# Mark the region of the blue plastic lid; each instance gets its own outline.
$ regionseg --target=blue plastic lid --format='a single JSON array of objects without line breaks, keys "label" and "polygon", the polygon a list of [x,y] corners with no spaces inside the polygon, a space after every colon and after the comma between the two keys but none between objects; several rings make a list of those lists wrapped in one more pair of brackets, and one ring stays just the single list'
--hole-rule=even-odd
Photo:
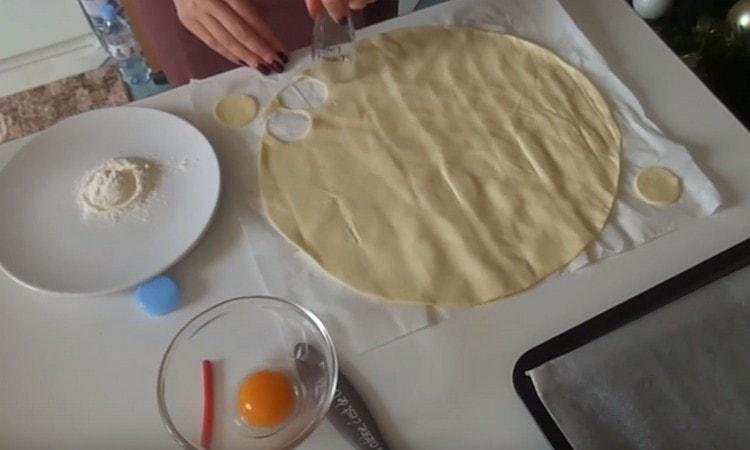
[{"label": "blue plastic lid", "polygon": [[176,283],[170,278],[166,276],[159,276],[138,286],[136,290],[136,298],[141,309],[151,316],[159,316],[167,314],[175,310],[179,306],[181,298],[181,293]]},{"label": "blue plastic lid", "polygon": [[115,9],[112,5],[107,3],[100,7],[99,12],[102,18],[106,21],[113,21],[117,17],[117,13]]}]

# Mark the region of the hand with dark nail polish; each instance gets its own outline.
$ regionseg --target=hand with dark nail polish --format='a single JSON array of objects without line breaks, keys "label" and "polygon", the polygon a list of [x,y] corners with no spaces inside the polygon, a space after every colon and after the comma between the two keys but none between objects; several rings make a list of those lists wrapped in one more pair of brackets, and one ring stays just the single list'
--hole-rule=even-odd
[{"label": "hand with dark nail polish", "polygon": [[[267,75],[273,72],[282,73],[289,60],[281,41],[276,35],[260,10],[254,4],[254,0],[170,0],[174,3],[179,21],[209,47],[230,61],[256,68],[260,72]],[[323,10],[339,23],[345,20],[351,11],[362,9],[376,0],[304,0],[311,17],[316,18]]]},{"label": "hand with dark nail polish", "polygon": [[250,67],[256,67],[261,73],[265,71],[258,66],[265,64],[266,71],[270,72],[269,66],[284,50],[283,45],[252,1],[244,0],[173,0],[180,22],[207,45],[230,61],[242,61]]},{"label": "hand with dark nail polish", "polygon": [[284,70],[284,66],[280,63],[278,61],[274,61],[271,65],[271,67],[274,71],[278,73],[282,73]]},{"label": "hand with dark nail polish", "polygon": [[364,8],[369,4],[375,2],[375,0],[305,0],[306,5],[310,16],[314,19],[325,9],[331,17],[339,24],[348,15],[351,10],[360,10]]}]

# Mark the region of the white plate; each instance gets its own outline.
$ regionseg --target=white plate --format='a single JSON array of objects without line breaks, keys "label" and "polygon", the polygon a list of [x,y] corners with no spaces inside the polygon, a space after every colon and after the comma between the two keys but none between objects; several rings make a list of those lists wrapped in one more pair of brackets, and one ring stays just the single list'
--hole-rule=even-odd
[{"label": "white plate", "polygon": [[[0,266],[16,281],[34,290],[62,294],[93,295],[114,292],[130,287],[161,273],[179,259],[195,244],[207,227],[215,211],[220,189],[220,171],[216,156],[208,140],[193,126],[173,115],[150,109],[126,107],[93,111],[63,121],[37,136],[21,149],[0,173]],[[137,157],[149,159],[166,166],[157,192],[149,207],[147,220],[126,216],[114,223],[93,219],[84,220],[76,201],[76,188],[82,175],[105,161],[117,157]],[[182,162],[185,170],[177,168]]]}]

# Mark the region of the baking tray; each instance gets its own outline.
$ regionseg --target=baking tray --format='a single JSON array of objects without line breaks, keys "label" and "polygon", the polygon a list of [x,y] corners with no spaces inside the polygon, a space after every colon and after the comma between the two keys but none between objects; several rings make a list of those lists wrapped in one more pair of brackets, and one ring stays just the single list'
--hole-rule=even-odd
[{"label": "baking tray", "polygon": [[561,449],[573,448],[543,403],[531,379],[527,372],[574,350],[659,309],[750,264],[750,239],[741,243],[610,309],[581,324],[562,333],[528,351],[520,357],[514,368],[513,379],[515,389],[552,446]]}]

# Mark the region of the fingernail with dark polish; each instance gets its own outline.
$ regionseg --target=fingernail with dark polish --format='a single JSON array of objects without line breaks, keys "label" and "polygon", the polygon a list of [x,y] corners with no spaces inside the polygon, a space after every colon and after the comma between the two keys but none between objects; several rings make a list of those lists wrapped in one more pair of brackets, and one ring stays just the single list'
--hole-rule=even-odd
[{"label": "fingernail with dark polish", "polygon": [[279,51],[278,53],[277,51],[277,56],[280,58],[284,65],[285,64],[289,62],[289,59],[287,55],[283,52]]},{"label": "fingernail with dark polish", "polygon": [[271,67],[274,71],[278,73],[282,73],[284,70],[284,66],[277,61],[274,61],[271,65]]},{"label": "fingernail with dark polish", "polygon": [[270,73],[270,69],[264,64],[260,64],[255,68],[264,75],[269,75]]}]

